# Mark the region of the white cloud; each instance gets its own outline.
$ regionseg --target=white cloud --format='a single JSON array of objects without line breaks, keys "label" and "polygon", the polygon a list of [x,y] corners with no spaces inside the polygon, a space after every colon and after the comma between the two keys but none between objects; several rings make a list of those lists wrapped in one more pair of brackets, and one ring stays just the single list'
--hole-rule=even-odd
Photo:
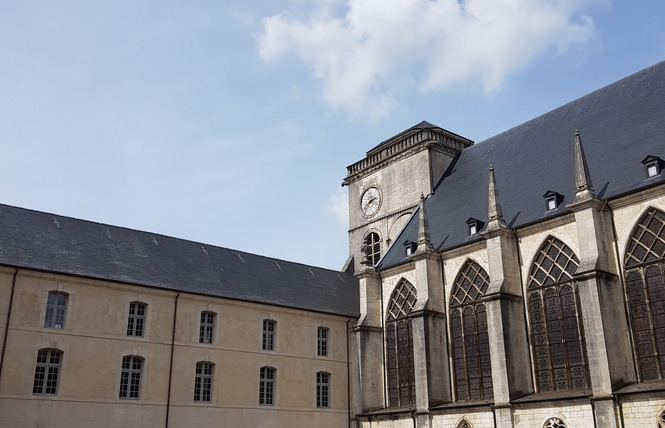
[{"label": "white cloud", "polygon": [[330,195],[329,199],[330,203],[329,208],[329,212],[334,215],[337,219],[340,225],[348,229],[348,196],[346,191],[340,188],[337,188],[336,192]]},{"label": "white cloud", "polygon": [[[586,42],[593,32],[593,20],[580,12],[590,4],[603,0],[347,0],[343,2],[322,2],[320,7],[308,3],[304,18],[296,18],[294,10],[265,18],[262,34],[258,38],[259,55],[267,62],[291,53],[312,67],[314,75],[322,84],[322,96],[330,107],[343,110],[350,116],[377,120],[386,117],[397,105],[397,96],[414,85],[421,91],[441,90],[461,81],[479,85],[488,92],[500,89],[508,75],[524,68],[537,54],[552,49],[563,53],[571,44]],[[293,9],[300,6],[292,2]]]}]

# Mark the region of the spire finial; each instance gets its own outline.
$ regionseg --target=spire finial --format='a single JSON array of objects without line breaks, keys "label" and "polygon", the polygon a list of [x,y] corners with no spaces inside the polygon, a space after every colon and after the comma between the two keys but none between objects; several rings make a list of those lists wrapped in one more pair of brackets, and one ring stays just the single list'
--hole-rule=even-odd
[{"label": "spire finial", "polygon": [[421,192],[419,207],[419,221],[418,244],[418,251],[431,250],[433,249],[429,232],[427,217],[425,209],[425,197]]},{"label": "spire finial", "polygon": [[489,186],[488,221],[488,229],[493,229],[501,227],[506,227],[505,220],[504,222],[502,209],[498,201],[499,195],[496,185],[496,180],[493,165],[490,165],[489,170]]},{"label": "spire finial", "polygon": [[575,148],[575,167],[576,189],[576,193],[575,200],[577,201],[594,198],[596,197],[592,184],[583,148],[579,131],[577,129],[575,132],[574,144]]}]

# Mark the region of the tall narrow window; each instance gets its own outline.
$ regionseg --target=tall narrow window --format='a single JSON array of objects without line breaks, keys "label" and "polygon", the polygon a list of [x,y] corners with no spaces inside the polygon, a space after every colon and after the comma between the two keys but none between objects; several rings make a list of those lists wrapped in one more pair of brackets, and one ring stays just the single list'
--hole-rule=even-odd
[{"label": "tall narrow window", "polygon": [[269,367],[262,367],[260,370],[259,395],[259,405],[274,405],[274,397],[275,379],[276,369]]},{"label": "tall narrow window", "polygon": [[374,232],[370,232],[366,237],[363,245],[365,257],[367,264],[371,266],[375,266],[378,262],[381,256],[380,242],[380,238],[378,234]]},{"label": "tall narrow window", "polygon": [[129,308],[127,330],[127,336],[144,337],[144,332],[146,312],[147,305],[143,303],[139,302],[131,302]]},{"label": "tall narrow window", "polygon": [[40,349],[38,353],[34,379],[33,386],[33,394],[38,395],[57,395],[57,388],[60,372],[62,356],[62,352],[55,349]]},{"label": "tall narrow window", "polygon": [[215,313],[208,311],[202,311],[200,318],[200,329],[199,342],[201,343],[212,344],[213,342],[215,322]]},{"label": "tall narrow window", "polygon": [[630,311],[631,330],[633,337],[638,369],[638,377],[640,381],[665,378],[665,212],[651,207],[640,219],[634,230],[628,243],[625,258],[626,290]]},{"label": "tall narrow window", "polygon": [[274,350],[275,344],[276,321],[267,319],[263,320],[262,343],[262,350]]},{"label": "tall narrow window", "polygon": [[484,400],[493,400],[493,390],[486,311],[484,305],[478,301],[486,292],[489,285],[489,276],[481,266],[472,260],[468,260],[463,267],[454,283],[450,306],[453,355],[453,368],[455,392],[457,401]]},{"label": "tall narrow window", "polygon": [[139,399],[140,395],[140,390],[142,371],[144,359],[140,356],[132,355],[123,357],[122,364],[122,368],[119,394],[119,398],[124,399]]},{"label": "tall narrow window", "polygon": [[328,356],[328,347],[329,329],[324,327],[318,327],[317,351],[317,356]]},{"label": "tall narrow window", "polygon": [[533,349],[533,358],[535,365],[537,390],[541,392],[589,388],[587,357],[582,316],[578,293],[577,283],[571,279],[579,264],[579,260],[572,250],[561,241],[549,236],[541,247],[531,267],[528,285],[528,310],[531,322],[530,327]]},{"label": "tall narrow window", "polygon": [[213,374],[214,365],[213,363],[201,361],[196,363],[195,385],[194,392],[194,402],[211,402],[211,397]]},{"label": "tall narrow window", "polygon": [[50,291],[48,296],[44,327],[47,328],[63,329],[67,303],[68,295],[65,293],[54,291]]},{"label": "tall narrow window", "polygon": [[317,408],[329,408],[329,388],[330,384],[329,382],[330,374],[325,372],[318,372],[316,376],[316,383],[317,387],[316,392],[316,398]]},{"label": "tall narrow window", "polygon": [[415,377],[413,355],[412,323],[409,315],[416,301],[416,288],[405,279],[401,279],[391,297],[386,324],[386,343],[389,407],[403,407],[415,404]]}]

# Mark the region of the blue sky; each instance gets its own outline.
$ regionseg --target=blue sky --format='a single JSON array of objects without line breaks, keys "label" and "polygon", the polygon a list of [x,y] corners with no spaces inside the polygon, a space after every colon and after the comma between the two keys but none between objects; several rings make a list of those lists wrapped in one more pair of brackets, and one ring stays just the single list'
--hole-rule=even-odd
[{"label": "blue sky", "polygon": [[417,0],[167,1],[0,1],[0,202],[7,204],[163,234],[339,270],[347,258],[346,189],[340,186],[348,165],[362,158],[368,149],[423,119],[478,142],[660,61],[665,59],[665,0],[614,1],[606,0]]}]

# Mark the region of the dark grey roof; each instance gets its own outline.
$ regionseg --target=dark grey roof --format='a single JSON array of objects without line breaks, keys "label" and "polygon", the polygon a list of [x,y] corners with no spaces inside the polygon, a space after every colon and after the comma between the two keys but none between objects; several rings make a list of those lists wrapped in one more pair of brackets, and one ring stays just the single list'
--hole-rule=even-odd
[{"label": "dark grey roof", "polygon": [[[500,204],[509,227],[517,227],[532,223],[567,211],[565,205],[571,203],[575,196],[574,153],[574,131],[579,129],[594,188],[599,198],[608,199],[647,187],[665,183],[665,172],[659,177],[647,180],[642,160],[650,154],[665,159],[665,61],[637,73],[525,123],[465,149],[451,166],[426,202],[426,208],[433,247],[443,250],[461,245],[469,241],[466,220],[472,217],[486,221],[488,209],[488,167],[494,165]],[[403,242],[417,240],[418,215],[416,212],[379,265],[380,270],[406,261]],[[544,195],[549,190],[565,195],[563,202],[555,212],[546,212]]]},{"label": "dark grey roof", "polygon": [[194,293],[355,317],[359,312],[358,281],[353,275],[161,235],[66,217],[0,204],[0,264],[17,267]]}]

